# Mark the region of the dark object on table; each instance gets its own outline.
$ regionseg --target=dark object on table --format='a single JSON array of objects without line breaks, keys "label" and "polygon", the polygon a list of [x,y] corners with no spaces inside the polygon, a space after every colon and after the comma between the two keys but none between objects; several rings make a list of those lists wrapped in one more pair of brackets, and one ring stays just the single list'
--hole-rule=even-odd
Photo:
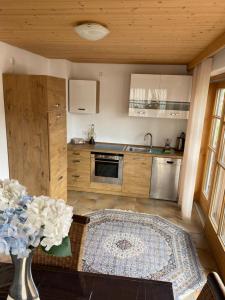
[{"label": "dark object on table", "polygon": [[213,272],[208,275],[206,284],[204,286],[200,294],[197,299],[198,300],[225,300],[225,287],[222,281],[217,273]]},{"label": "dark object on table", "polygon": [[84,243],[86,238],[87,230],[87,225],[90,221],[89,217],[77,215],[74,215],[69,234],[71,245],[72,257],[56,257],[45,254],[40,248],[36,249],[34,253],[33,260],[33,264],[43,265],[54,266],[71,269],[76,270],[82,270],[83,261],[82,260],[84,248]]},{"label": "dark object on table", "polygon": [[185,134],[183,131],[178,138],[177,136],[176,145],[176,151],[184,151],[185,141]]},{"label": "dark object on table", "polygon": [[[34,266],[33,271],[34,280],[39,291],[40,297],[41,300],[61,300],[65,299],[72,300],[149,300],[174,300],[172,288],[172,283],[149,280],[97,274],[87,273],[80,272],[53,267],[40,266]],[[5,300],[8,294],[8,290],[12,280],[13,274],[13,266],[8,264],[2,264],[0,267],[0,300]]]},{"label": "dark object on table", "polygon": [[94,145],[95,143],[95,141],[93,137],[91,137],[89,141],[89,145],[90,144]]}]

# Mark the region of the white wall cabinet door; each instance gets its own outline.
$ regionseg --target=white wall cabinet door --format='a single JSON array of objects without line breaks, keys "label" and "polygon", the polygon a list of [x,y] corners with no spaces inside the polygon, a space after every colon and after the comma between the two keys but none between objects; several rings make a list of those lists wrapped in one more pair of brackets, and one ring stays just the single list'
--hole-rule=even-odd
[{"label": "white wall cabinet door", "polygon": [[130,96],[130,100],[142,101],[143,100],[158,100],[158,93],[160,86],[160,75],[150,74],[131,74]]},{"label": "white wall cabinet door", "polygon": [[191,93],[192,81],[192,76],[184,75],[161,75],[160,80],[160,91],[161,89],[163,95],[165,95],[165,99],[166,101],[185,102],[190,102]]},{"label": "white wall cabinet door", "polygon": [[94,114],[99,111],[97,111],[97,81],[81,80],[69,80],[69,112],[83,114]]},{"label": "white wall cabinet door", "polygon": [[192,81],[192,76],[184,75],[168,75],[146,74],[131,74],[130,98],[131,102],[133,100],[139,101],[144,100],[171,101],[178,102],[190,102],[191,93]]}]

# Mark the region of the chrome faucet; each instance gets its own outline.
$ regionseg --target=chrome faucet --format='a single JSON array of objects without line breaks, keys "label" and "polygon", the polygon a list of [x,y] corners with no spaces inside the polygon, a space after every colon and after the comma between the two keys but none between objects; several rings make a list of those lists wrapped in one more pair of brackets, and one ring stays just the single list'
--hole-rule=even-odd
[{"label": "chrome faucet", "polygon": [[146,140],[149,135],[149,148],[152,149],[152,138],[153,140],[152,135],[149,131],[148,133],[146,133],[144,137],[144,141],[146,141]]}]

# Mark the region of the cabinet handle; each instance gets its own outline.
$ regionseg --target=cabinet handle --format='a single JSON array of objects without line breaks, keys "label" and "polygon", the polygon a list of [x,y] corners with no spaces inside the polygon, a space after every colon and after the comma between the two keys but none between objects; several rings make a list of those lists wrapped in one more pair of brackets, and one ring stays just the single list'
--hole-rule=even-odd
[{"label": "cabinet handle", "polygon": [[87,110],[84,108],[78,108],[78,110],[83,111]]},{"label": "cabinet handle", "polygon": [[72,152],[73,155],[80,155],[80,153],[78,152]]},{"label": "cabinet handle", "polygon": [[58,179],[58,181],[62,180],[63,178],[63,176],[60,176]]},{"label": "cabinet handle", "polygon": [[81,161],[79,160],[72,160],[73,163],[79,163]]},{"label": "cabinet handle", "polygon": [[61,105],[59,103],[56,104],[52,106],[57,108]]},{"label": "cabinet handle", "polygon": [[61,114],[57,115],[56,116],[57,119],[61,118]]},{"label": "cabinet handle", "polygon": [[72,175],[73,178],[79,178],[81,176],[79,175]]}]

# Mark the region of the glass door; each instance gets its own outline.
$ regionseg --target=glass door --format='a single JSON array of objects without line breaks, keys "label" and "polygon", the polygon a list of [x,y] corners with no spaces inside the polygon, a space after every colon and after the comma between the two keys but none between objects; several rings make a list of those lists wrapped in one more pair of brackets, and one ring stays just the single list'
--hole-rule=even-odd
[{"label": "glass door", "polygon": [[225,247],[225,117],[224,113],[225,93],[225,89],[220,87],[217,91],[215,105],[213,114],[212,123],[209,142],[208,149],[208,159],[207,161],[203,187],[205,193],[210,201],[209,219],[214,229],[215,233],[218,237],[223,247]]},{"label": "glass door", "polygon": [[211,125],[210,136],[208,145],[207,150],[207,157],[205,170],[204,175],[202,190],[204,196],[206,200],[209,200],[210,196],[210,192],[212,187],[213,175],[215,169],[216,161],[216,155],[218,148],[218,144],[221,127],[222,122],[224,121],[222,115],[223,117],[223,110],[225,93],[225,89],[217,89],[216,95],[216,99],[213,112],[211,119]]}]

